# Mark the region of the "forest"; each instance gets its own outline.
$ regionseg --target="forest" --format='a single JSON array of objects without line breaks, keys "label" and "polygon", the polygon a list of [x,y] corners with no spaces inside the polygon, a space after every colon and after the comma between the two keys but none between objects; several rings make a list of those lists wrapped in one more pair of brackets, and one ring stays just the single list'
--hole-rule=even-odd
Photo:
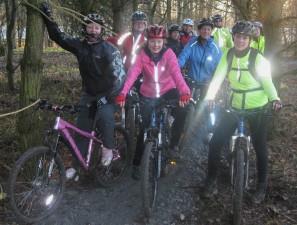
[{"label": "forest", "polygon": [[[297,75],[297,0],[109,0],[90,0],[86,1],[72,0],[0,0],[0,224],[26,224],[16,218],[10,203],[8,179],[15,162],[29,147],[42,145],[46,131],[54,124],[55,114],[51,112],[36,110],[39,100],[46,99],[55,104],[78,104],[82,90],[79,66],[76,57],[50,39],[43,18],[44,14],[41,10],[42,3],[47,2],[52,12],[52,19],[59,25],[59,29],[72,37],[83,38],[84,17],[91,12],[96,12],[105,19],[103,40],[132,30],[131,14],[137,10],[144,11],[148,18],[148,24],[159,24],[167,28],[174,24],[182,25],[184,18],[191,18],[194,22],[193,30],[197,33],[197,25],[202,18],[211,18],[218,13],[223,17],[223,26],[230,30],[238,20],[259,21],[263,24],[265,43],[264,57],[270,61],[273,81],[283,104],[289,106],[283,108],[279,113],[275,113],[269,123],[268,146],[269,175],[267,193],[264,203],[256,205],[245,199],[242,208],[242,224],[253,225],[297,225],[297,107]],[[228,178],[228,168],[222,168],[219,187],[219,196],[213,199],[206,200],[200,197],[200,190],[207,172],[207,162],[208,148],[199,137],[203,131],[198,130],[182,148],[182,160],[172,167],[169,175],[161,179],[155,211],[150,220],[146,220],[142,210],[140,187],[140,182],[131,179],[128,173],[118,184],[107,188],[96,185],[88,178],[79,182],[67,182],[64,197],[57,211],[42,220],[31,224],[42,225],[85,225],[90,224],[103,225],[139,225],[143,224],[158,225],[205,225],[209,224],[220,225],[232,224],[230,217],[232,207],[231,190]],[[253,190],[256,178],[255,152],[251,151],[250,181]],[[67,152],[61,156],[66,168],[69,164],[71,154]],[[64,115],[70,121],[75,122],[75,115]]]}]

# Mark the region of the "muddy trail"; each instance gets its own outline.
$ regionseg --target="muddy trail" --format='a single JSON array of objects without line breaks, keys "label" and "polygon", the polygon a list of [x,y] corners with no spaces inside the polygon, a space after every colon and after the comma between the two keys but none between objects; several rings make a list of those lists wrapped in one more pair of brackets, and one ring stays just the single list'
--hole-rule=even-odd
[{"label": "muddy trail", "polygon": [[[160,185],[158,199],[155,211],[149,221],[145,219],[142,207],[141,191],[140,182],[132,179],[130,170],[121,181],[111,188],[104,188],[96,186],[92,180],[81,178],[79,182],[67,182],[64,197],[62,203],[54,214],[33,225],[145,225],[224,225],[231,224],[231,188],[228,168],[223,165],[220,171],[219,186],[219,194],[209,199],[200,198],[201,189],[207,168],[207,158],[208,150],[201,140],[205,130],[197,128],[197,132],[189,139],[181,153],[182,158],[178,160],[176,165],[171,167],[168,175],[160,180]],[[297,130],[297,112],[294,107],[287,107],[271,123],[274,131],[269,140],[269,185],[267,197],[263,204],[255,205],[250,202],[249,197],[255,186],[255,171],[254,154],[252,154],[250,184],[251,189],[245,195],[243,210],[243,224],[250,225],[297,225]],[[74,58],[66,53],[57,52],[45,54],[45,75],[43,79],[41,97],[48,98],[52,101],[62,104],[72,102],[77,102],[80,92],[80,80]],[[16,135],[16,117],[2,119],[0,133],[0,183],[6,188],[9,171],[13,163],[20,155],[17,150]],[[280,86],[280,95],[284,102],[297,105],[296,76],[289,75],[281,79]],[[0,224],[10,225],[25,224],[17,221],[12,212],[8,203],[9,196],[4,200],[0,201]],[[13,111],[18,106],[18,96],[14,94],[8,94],[4,91],[0,96],[0,108],[1,112]],[[45,121],[44,129],[52,122],[53,117],[46,114],[39,115]],[[3,68],[0,68],[0,88],[4,90]],[[0,64],[4,63],[0,59]]]}]

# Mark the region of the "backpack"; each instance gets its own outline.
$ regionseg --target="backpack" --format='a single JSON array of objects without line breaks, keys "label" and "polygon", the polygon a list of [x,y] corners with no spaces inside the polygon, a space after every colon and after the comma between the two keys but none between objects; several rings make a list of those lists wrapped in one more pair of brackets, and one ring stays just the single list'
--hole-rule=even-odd
[{"label": "backpack", "polygon": [[[258,78],[255,66],[256,58],[258,54],[262,54],[256,49],[252,48],[250,48],[250,52],[248,60],[248,69],[240,69],[243,71],[249,71],[254,78],[258,81]],[[230,49],[229,49],[227,53],[227,61],[228,65],[227,70],[227,76],[229,73],[233,68],[231,68],[232,64],[232,62],[234,54],[234,47]],[[237,68],[236,69],[237,71]]]}]

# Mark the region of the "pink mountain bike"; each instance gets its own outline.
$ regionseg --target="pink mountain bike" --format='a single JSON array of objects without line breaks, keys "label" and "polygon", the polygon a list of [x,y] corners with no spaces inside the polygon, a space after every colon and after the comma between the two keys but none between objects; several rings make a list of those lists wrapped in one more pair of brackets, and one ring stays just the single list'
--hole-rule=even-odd
[{"label": "pink mountain bike", "polygon": [[[115,142],[116,147],[113,152],[113,158],[112,162],[109,166],[105,167],[100,164],[102,144],[99,133],[96,128],[96,122],[94,120],[93,131],[89,132],[83,131],[61,118],[61,113],[69,113],[73,114],[79,111],[79,108],[71,105],[57,106],[53,106],[43,99],[37,108],[55,112],[57,114],[54,126],[47,134],[45,140],[45,146],[39,146],[28,149],[15,163],[10,175],[9,182],[9,193],[11,206],[16,216],[23,221],[30,223],[41,220],[53,213],[60,203],[62,199],[66,180],[64,164],[59,153],[65,147],[69,149],[78,160],[82,168],[90,173],[99,184],[106,187],[115,183],[121,179],[126,171],[129,164],[128,143],[128,136],[123,128],[119,126],[115,127]],[[80,152],[74,139],[77,134],[89,140],[87,156],[83,157]]]}]

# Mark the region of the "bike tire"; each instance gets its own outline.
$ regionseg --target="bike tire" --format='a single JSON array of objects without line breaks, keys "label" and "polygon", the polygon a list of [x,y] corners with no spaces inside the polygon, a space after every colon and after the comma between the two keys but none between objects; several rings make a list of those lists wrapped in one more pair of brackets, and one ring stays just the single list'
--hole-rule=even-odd
[{"label": "bike tire", "polygon": [[194,105],[190,104],[188,107],[188,111],[186,116],[185,123],[183,130],[183,133],[180,139],[179,145],[182,150],[187,144],[193,135],[192,131],[193,129],[193,120],[195,112],[195,108]]},{"label": "bike tire", "polygon": [[[28,149],[16,162],[10,173],[9,182],[9,188],[10,204],[17,218],[27,223],[33,223],[41,220],[52,214],[58,207],[62,199],[65,187],[65,169],[61,158],[58,154],[54,154],[48,147],[43,146],[39,146]],[[50,163],[54,158],[54,162],[51,177],[48,177],[50,165]],[[51,189],[57,182],[59,182],[56,188]],[[32,179],[30,176],[30,171],[34,173]],[[31,187],[32,185],[32,191],[25,191]],[[41,210],[41,213],[36,213],[36,210]],[[39,160],[34,163],[33,159]],[[24,192],[19,192],[25,188]],[[42,194],[46,194],[43,199]],[[20,202],[17,201],[21,198]],[[23,207],[29,207],[26,209]]]},{"label": "bike tire", "polygon": [[234,150],[235,150],[234,172],[234,182],[232,199],[233,211],[233,225],[240,225],[241,221],[242,207],[243,198],[244,184],[244,175],[245,171],[244,158],[244,154],[246,151],[247,146],[246,139],[240,137],[236,139],[235,146]]},{"label": "bike tire", "polygon": [[110,187],[114,185],[119,182],[125,175],[130,164],[131,159],[130,158],[131,156],[129,152],[130,147],[129,146],[129,138],[127,133],[124,128],[120,126],[116,126],[115,129],[115,136],[116,148],[115,146],[116,151],[118,151],[120,157],[118,159],[114,159],[109,166],[102,166],[102,165],[98,163],[94,170],[94,177],[96,182],[101,186],[106,187]]},{"label": "bike tire", "polygon": [[128,136],[130,145],[130,149],[129,152],[131,161],[130,163],[132,166],[132,161],[135,153],[136,147],[136,138],[137,134],[136,129],[136,118],[135,111],[131,108],[130,107],[127,111],[126,126],[128,130]]},{"label": "bike tire", "polygon": [[150,217],[153,211],[154,207],[156,203],[158,187],[158,164],[157,153],[154,149],[154,143],[151,141],[146,143],[142,160],[141,169],[142,174],[141,179],[141,186],[143,207],[145,215],[148,219]]}]

